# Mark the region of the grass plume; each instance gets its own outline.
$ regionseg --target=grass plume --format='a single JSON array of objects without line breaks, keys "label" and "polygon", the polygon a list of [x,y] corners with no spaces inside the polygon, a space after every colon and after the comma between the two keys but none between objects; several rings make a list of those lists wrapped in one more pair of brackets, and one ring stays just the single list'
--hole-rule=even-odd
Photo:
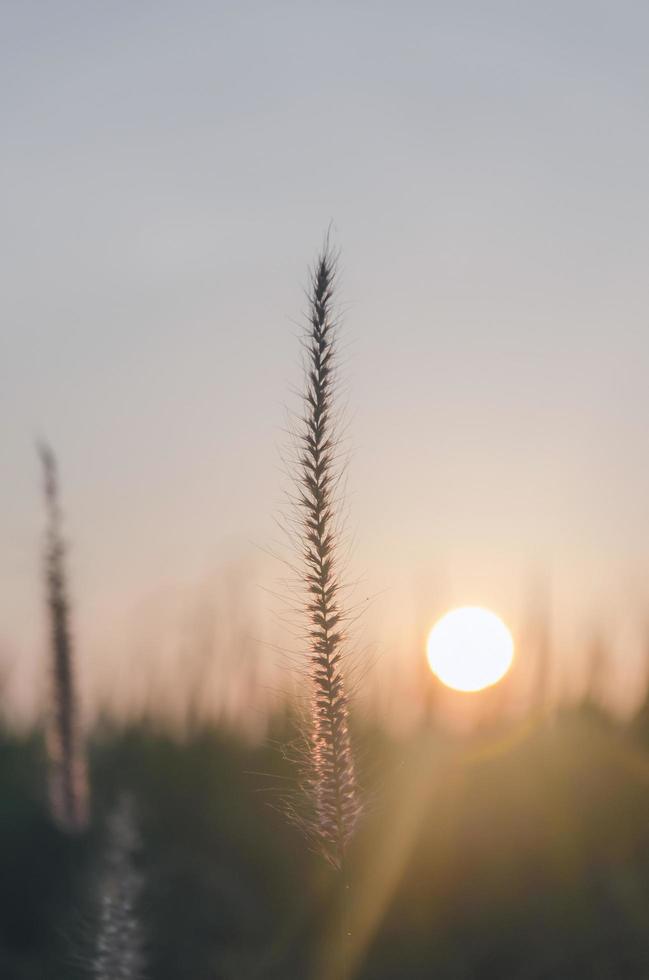
[{"label": "grass plume", "polygon": [[99,920],[92,974],[95,980],[139,980],[143,976],[144,962],[142,932],[138,916],[137,906],[142,887],[142,878],[134,865],[133,857],[139,845],[133,802],[129,796],[123,796],[109,817],[105,858],[99,885]]},{"label": "grass plume", "polygon": [[88,794],[86,761],[79,723],[75,681],[69,605],[65,566],[66,549],[62,533],[62,518],[59,500],[58,474],[55,456],[47,445],[41,444],[38,449],[43,471],[47,523],[45,553],[45,576],[50,629],[51,667],[49,712],[47,730],[50,804],[54,820],[62,829],[75,834],[85,829],[88,819]]},{"label": "grass plume", "polygon": [[348,701],[343,673],[346,615],[342,601],[338,548],[339,532],[337,488],[340,474],[336,456],[337,446],[333,413],[333,398],[336,374],[336,319],[333,308],[336,262],[327,242],[313,269],[308,295],[308,323],[304,339],[305,369],[304,409],[297,432],[296,479],[297,530],[300,549],[300,574],[307,625],[309,671],[312,687],[310,722],[305,755],[304,785],[310,805],[307,818],[299,820],[308,835],[336,868],[344,869],[346,852],[359,815],[360,806],[348,720]]}]

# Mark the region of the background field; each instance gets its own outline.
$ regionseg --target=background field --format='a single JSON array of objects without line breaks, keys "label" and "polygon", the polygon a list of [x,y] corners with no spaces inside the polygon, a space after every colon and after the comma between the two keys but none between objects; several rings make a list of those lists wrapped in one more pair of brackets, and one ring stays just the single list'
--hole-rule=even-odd
[{"label": "background field", "polygon": [[[373,731],[360,732],[374,803],[354,853],[354,943],[359,945],[359,977],[493,980],[525,978],[645,978],[649,967],[646,924],[649,907],[649,730],[640,718],[633,729],[620,729],[587,707],[547,723],[532,719],[515,726],[496,727],[467,739],[450,739],[429,728],[400,743]],[[337,903],[334,878],[316,855],[309,859],[302,842],[270,804],[287,769],[274,749],[254,749],[213,729],[179,741],[143,723],[128,730],[94,734],[92,763],[97,811],[127,787],[136,798],[142,841],[139,863],[146,882],[141,908],[152,978],[314,977],[319,957],[325,957]],[[102,822],[85,838],[68,840],[50,826],[42,794],[43,753],[37,735],[20,738],[3,733],[0,752],[0,959],[3,977],[17,980],[82,977],[93,933],[93,885],[101,852]]]}]

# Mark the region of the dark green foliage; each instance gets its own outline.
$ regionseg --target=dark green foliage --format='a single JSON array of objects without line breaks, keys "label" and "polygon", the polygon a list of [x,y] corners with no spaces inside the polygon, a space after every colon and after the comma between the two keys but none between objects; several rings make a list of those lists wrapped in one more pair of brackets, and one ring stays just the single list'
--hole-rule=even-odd
[{"label": "dark green foliage", "polygon": [[[649,943],[645,932],[649,906],[649,756],[641,741],[581,713],[559,719],[553,728],[524,728],[488,734],[457,744],[427,732],[406,743],[392,744],[379,732],[364,734],[370,768],[378,774],[375,804],[350,853],[355,885],[355,934],[363,944],[358,976],[370,980],[434,977],[441,980],[554,980],[558,977],[644,980],[649,974]],[[138,861],[146,882],[140,910],[151,980],[260,980],[264,978],[310,978],[313,955],[321,946],[336,899],[334,874],[306,855],[263,789],[288,774],[275,750],[251,749],[227,735],[207,731],[184,742],[145,727],[95,736],[91,758],[99,827],[90,835],[71,838],[51,826],[39,788],[43,762],[36,738],[0,737],[0,971],[3,980],[76,980],[89,974],[76,961],[88,923],[89,901],[104,845],[103,820],[122,790],[136,798],[143,850]],[[396,872],[384,894],[385,874],[396,852]]]}]

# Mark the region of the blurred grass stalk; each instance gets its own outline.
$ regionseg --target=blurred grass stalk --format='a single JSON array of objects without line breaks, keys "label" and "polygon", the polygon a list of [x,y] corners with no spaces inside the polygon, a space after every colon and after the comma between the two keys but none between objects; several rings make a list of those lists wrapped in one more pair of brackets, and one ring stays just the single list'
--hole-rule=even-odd
[{"label": "blurred grass stalk", "polygon": [[144,970],[143,939],[137,907],[143,884],[142,877],[134,866],[133,857],[139,845],[133,801],[129,796],[122,796],[108,818],[107,841],[103,868],[99,883],[99,919],[93,968],[94,980],[140,980]]},{"label": "blurred grass stalk", "polygon": [[62,518],[59,500],[58,475],[56,459],[49,445],[41,444],[38,449],[43,471],[47,523],[45,553],[45,577],[50,626],[51,669],[47,726],[47,741],[50,805],[54,821],[64,830],[70,833],[80,833],[88,824],[88,782],[85,750],[79,724],[65,564],[65,545],[62,533]]}]

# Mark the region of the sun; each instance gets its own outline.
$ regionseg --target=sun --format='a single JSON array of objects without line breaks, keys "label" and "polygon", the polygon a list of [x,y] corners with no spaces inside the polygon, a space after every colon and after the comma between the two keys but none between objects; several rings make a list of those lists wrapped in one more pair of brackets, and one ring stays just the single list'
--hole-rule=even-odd
[{"label": "sun", "polygon": [[463,607],[448,612],[435,625],[428,636],[427,655],[431,670],[449,688],[464,692],[474,692],[495,684],[503,678],[512,664],[514,653],[514,645],[511,633],[502,621],[495,613],[480,607]]}]

